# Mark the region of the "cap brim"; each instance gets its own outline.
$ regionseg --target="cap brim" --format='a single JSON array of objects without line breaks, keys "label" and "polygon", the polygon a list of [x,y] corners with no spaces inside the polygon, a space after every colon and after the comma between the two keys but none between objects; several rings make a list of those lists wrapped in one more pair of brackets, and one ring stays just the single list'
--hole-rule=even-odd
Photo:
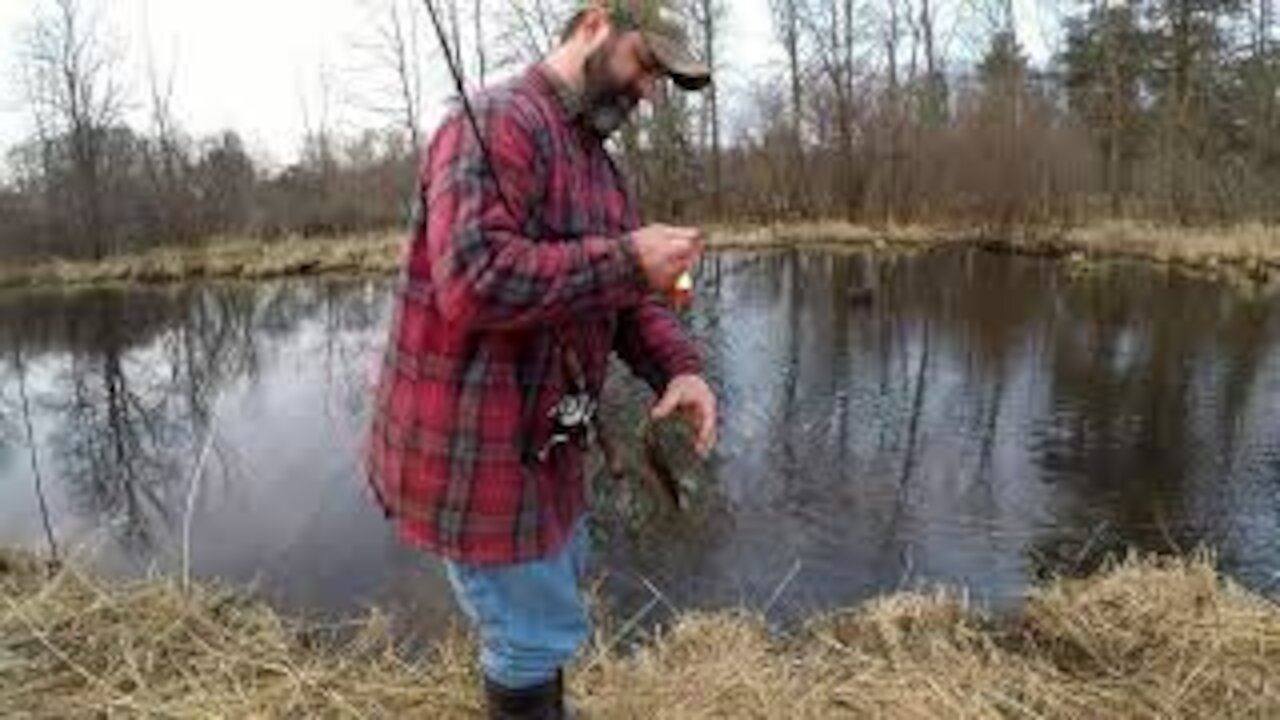
[{"label": "cap brim", "polygon": [[645,33],[646,41],[657,59],[677,86],[684,90],[695,91],[705,88],[712,80],[710,68],[690,55],[683,46],[662,35],[654,33]]}]

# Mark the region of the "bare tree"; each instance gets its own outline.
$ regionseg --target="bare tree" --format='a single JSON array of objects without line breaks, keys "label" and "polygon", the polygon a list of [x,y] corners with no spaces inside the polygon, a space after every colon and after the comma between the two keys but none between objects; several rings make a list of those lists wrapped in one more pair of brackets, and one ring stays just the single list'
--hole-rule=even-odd
[{"label": "bare tree", "polygon": [[788,73],[792,118],[799,135],[802,119],[803,97],[801,63],[801,36],[803,8],[801,0],[770,0],[776,31],[787,58]]},{"label": "bare tree", "polygon": [[557,43],[559,26],[567,17],[566,3],[562,0],[507,0],[504,36],[510,55],[506,62],[521,64],[531,62],[546,55]]},{"label": "bare tree", "polygon": [[175,73],[172,62],[165,72],[159,67],[150,35],[149,16],[145,16],[147,32],[146,74],[153,140],[147,144],[144,158],[149,184],[149,213],[153,221],[152,233],[170,242],[187,239],[195,230],[189,219],[191,203],[184,193],[188,178],[188,156],[173,108],[174,79]]},{"label": "bare tree", "polygon": [[887,0],[888,14],[884,32],[885,54],[887,69],[886,119],[888,126],[887,160],[888,170],[887,188],[884,194],[884,220],[891,224],[897,221],[897,207],[900,184],[902,109],[901,81],[899,74],[899,46],[902,30],[901,26],[902,16],[900,5],[901,0]]},{"label": "bare tree", "polygon": [[[1125,92],[1121,61],[1122,43],[1120,20],[1109,16],[1104,23],[1105,42],[1104,40],[1106,74],[1108,86],[1108,122],[1111,140],[1108,144],[1107,171],[1107,180],[1112,216],[1117,218],[1121,216],[1123,211],[1123,191],[1121,183],[1123,152],[1120,138],[1124,129],[1125,107],[1128,93]],[[1103,12],[1109,12],[1104,3]]]},{"label": "bare tree", "polygon": [[856,177],[860,174],[853,157],[855,125],[854,88],[855,25],[853,18],[855,7],[853,0],[841,0],[813,5],[805,15],[803,25],[812,47],[819,80],[825,81],[825,86],[815,82],[814,87],[822,89],[822,96],[813,101],[821,108],[814,113],[822,119],[818,142],[833,149],[838,161],[831,174],[832,194],[847,216],[853,216],[857,211],[862,192]]},{"label": "bare tree", "polygon": [[1275,21],[1273,0],[1259,0],[1257,42],[1257,52],[1259,56],[1268,56],[1271,50],[1271,37],[1274,30]]},{"label": "bare tree", "polygon": [[791,176],[788,183],[790,190],[789,210],[794,213],[800,211],[807,201],[802,175],[804,162],[803,123],[804,94],[803,89],[801,46],[802,17],[804,13],[803,0],[769,0],[775,29],[786,56],[788,79],[790,90],[790,108],[792,156],[789,169]]},{"label": "bare tree", "polygon": [[[705,91],[703,126],[709,132],[710,138],[709,146],[712,190],[712,211],[718,218],[723,212],[722,150],[719,87],[713,82]],[[723,0],[689,0],[687,13],[693,20],[698,31],[698,41],[707,64],[711,68],[714,75],[718,68],[718,47],[721,25],[728,11]]]},{"label": "bare tree", "polygon": [[358,42],[356,47],[370,59],[369,74],[377,78],[364,104],[369,109],[390,120],[404,131],[412,153],[420,152],[422,142],[423,94],[422,72],[426,62],[423,52],[423,24],[421,0],[377,0],[368,6],[373,18],[370,38]]},{"label": "bare tree", "polygon": [[125,104],[125,91],[118,74],[118,56],[107,36],[99,15],[82,0],[47,0],[40,7],[26,34],[22,60],[25,82],[25,93],[44,143],[65,144],[69,161],[70,214],[75,220],[75,231],[89,240],[93,257],[100,260],[113,249],[113,228],[105,221],[103,181],[108,130],[120,121]]},{"label": "bare tree", "polygon": [[925,66],[925,85],[923,89],[922,120],[927,127],[935,127],[944,122],[947,109],[947,93],[946,82],[939,55],[936,39],[937,7],[932,0],[920,0],[919,33],[923,47]]}]

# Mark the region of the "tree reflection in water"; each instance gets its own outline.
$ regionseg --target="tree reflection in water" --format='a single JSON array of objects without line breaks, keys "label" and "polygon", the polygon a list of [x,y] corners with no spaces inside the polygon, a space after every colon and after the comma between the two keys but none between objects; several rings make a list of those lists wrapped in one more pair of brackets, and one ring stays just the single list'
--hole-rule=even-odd
[{"label": "tree reflection in water", "polygon": [[[1121,265],[1080,275],[1053,263],[944,252],[920,256],[784,252],[714,256],[704,266],[691,322],[722,400],[721,447],[705,466],[677,456],[678,469],[699,487],[688,515],[664,518],[645,510],[643,492],[595,474],[601,561],[616,580],[609,592],[625,614],[652,601],[649,581],[677,607],[738,605],[771,598],[781,579],[792,578],[771,612],[793,618],[895,588],[905,580],[969,584],[978,598],[999,602],[1018,595],[1037,574],[1086,571],[1109,554],[1129,548],[1160,551],[1206,543],[1219,549],[1226,567],[1259,588],[1275,584],[1280,567],[1280,450],[1274,431],[1280,386],[1279,314],[1273,301],[1245,299],[1211,283]],[[194,457],[211,429],[215,441],[194,511],[195,572],[247,580],[265,573],[291,597],[346,608],[386,592],[411,595],[415,614],[445,592],[429,562],[400,546],[364,491],[359,454],[391,304],[388,281],[278,283],[6,297],[0,303],[0,341],[17,352],[0,361],[0,469],[20,481],[0,485],[0,534],[39,543],[41,534],[18,409],[18,376],[26,378],[52,513],[64,532],[100,532],[141,564],[175,559]],[[604,402],[611,426],[633,458],[650,394],[619,369]]]}]

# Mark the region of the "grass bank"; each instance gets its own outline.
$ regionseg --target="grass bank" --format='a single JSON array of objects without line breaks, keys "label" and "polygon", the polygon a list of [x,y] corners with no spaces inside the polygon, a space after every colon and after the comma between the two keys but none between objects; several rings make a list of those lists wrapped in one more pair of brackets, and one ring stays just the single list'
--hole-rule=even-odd
[{"label": "grass bank", "polygon": [[[574,704],[586,718],[1081,717],[1150,718],[1275,717],[1280,710],[1280,606],[1219,577],[1208,559],[1131,560],[1091,579],[1058,582],[1032,592],[1020,613],[994,620],[971,609],[955,593],[897,594],[816,621],[789,639],[771,637],[760,618],[743,614],[689,614],[626,657],[607,649],[607,627],[570,680]],[[376,614],[352,626],[356,634],[335,642],[326,630],[303,627],[236,591],[200,586],[186,592],[166,579],[106,585],[71,569],[48,577],[26,556],[9,554],[0,559],[0,716],[66,718],[118,716],[199,717],[479,717],[481,707],[467,638],[454,633],[425,657],[408,658],[389,637],[386,618]]]},{"label": "grass bank", "polygon": [[291,276],[338,274],[389,274],[399,268],[405,240],[401,233],[386,232],[331,239],[286,238],[268,241],[243,239],[212,240],[192,247],[159,248],[138,254],[123,254],[99,261],[55,260],[35,263],[25,266],[0,266],[0,288],[34,288],[177,282],[204,279],[262,279]]},{"label": "grass bank", "polygon": [[[769,225],[713,226],[708,229],[709,247],[720,250],[764,250],[794,248],[858,248],[876,250],[920,250],[951,246],[971,246],[994,252],[1062,258],[1074,263],[1117,259],[1140,260],[1256,284],[1280,284],[1280,226],[1246,225],[1230,227],[1191,229],[1122,222],[1101,223],[1063,231],[1027,230],[1000,233],[980,229],[915,225],[879,228],[836,221],[816,221]],[[64,287],[184,281],[203,278],[248,279],[331,274],[391,274],[402,264],[406,234],[399,230],[332,239],[287,238],[269,241],[234,239],[213,240],[190,248],[162,248],[138,254],[117,256],[99,262],[58,260],[0,267],[0,288]]]},{"label": "grass bank", "polygon": [[952,246],[970,246],[996,253],[1057,258],[1080,266],[1112,260],[1141,261],[1235,282],[1269,286],[1280,284],[1280,226],[1253,224],[1211,228],[1185,228],[1130,222],[1101,222],[1073,229],[1023,229],[997,232],[989,229],[911,225],[879,229],[830,220],[761,227],[719,228],[713,233],[712,245],[724,249],[782,249],[800,247],[824,248],[859,247],[881,250],[921,250]]}]

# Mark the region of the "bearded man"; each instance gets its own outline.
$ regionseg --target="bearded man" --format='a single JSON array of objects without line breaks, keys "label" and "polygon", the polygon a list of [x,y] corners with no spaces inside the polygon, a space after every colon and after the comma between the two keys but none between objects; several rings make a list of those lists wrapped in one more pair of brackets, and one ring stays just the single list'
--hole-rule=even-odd
[{"label": "bearded man", "polygon": [[540,64],[475,98],[474,127],[465,107],[452,113],[433,134],[421,165],[418,218],[382,370],[368,450],[369,482],[404,542],[441,557],[456,599],[477,630],[487,703],[492,718],[564,718],[563,670],[589,636],[589,621],[580,586],[588,547],[584,461],[594,410],[613,352],[657,392],[654,418],[678,414],[693,423],[699,451],[706,455],[716,441],[716,397],[703,379],[700,355],[663,299],[701,256],[704,236],[695,228],[640,224],[626,184],[604,144],[642,102],[657,99],[668,81],[687,91],[709,84],[710,71],[690,54],[684,30],[658,0],[587,2],[569,21],[558,45]]}]

